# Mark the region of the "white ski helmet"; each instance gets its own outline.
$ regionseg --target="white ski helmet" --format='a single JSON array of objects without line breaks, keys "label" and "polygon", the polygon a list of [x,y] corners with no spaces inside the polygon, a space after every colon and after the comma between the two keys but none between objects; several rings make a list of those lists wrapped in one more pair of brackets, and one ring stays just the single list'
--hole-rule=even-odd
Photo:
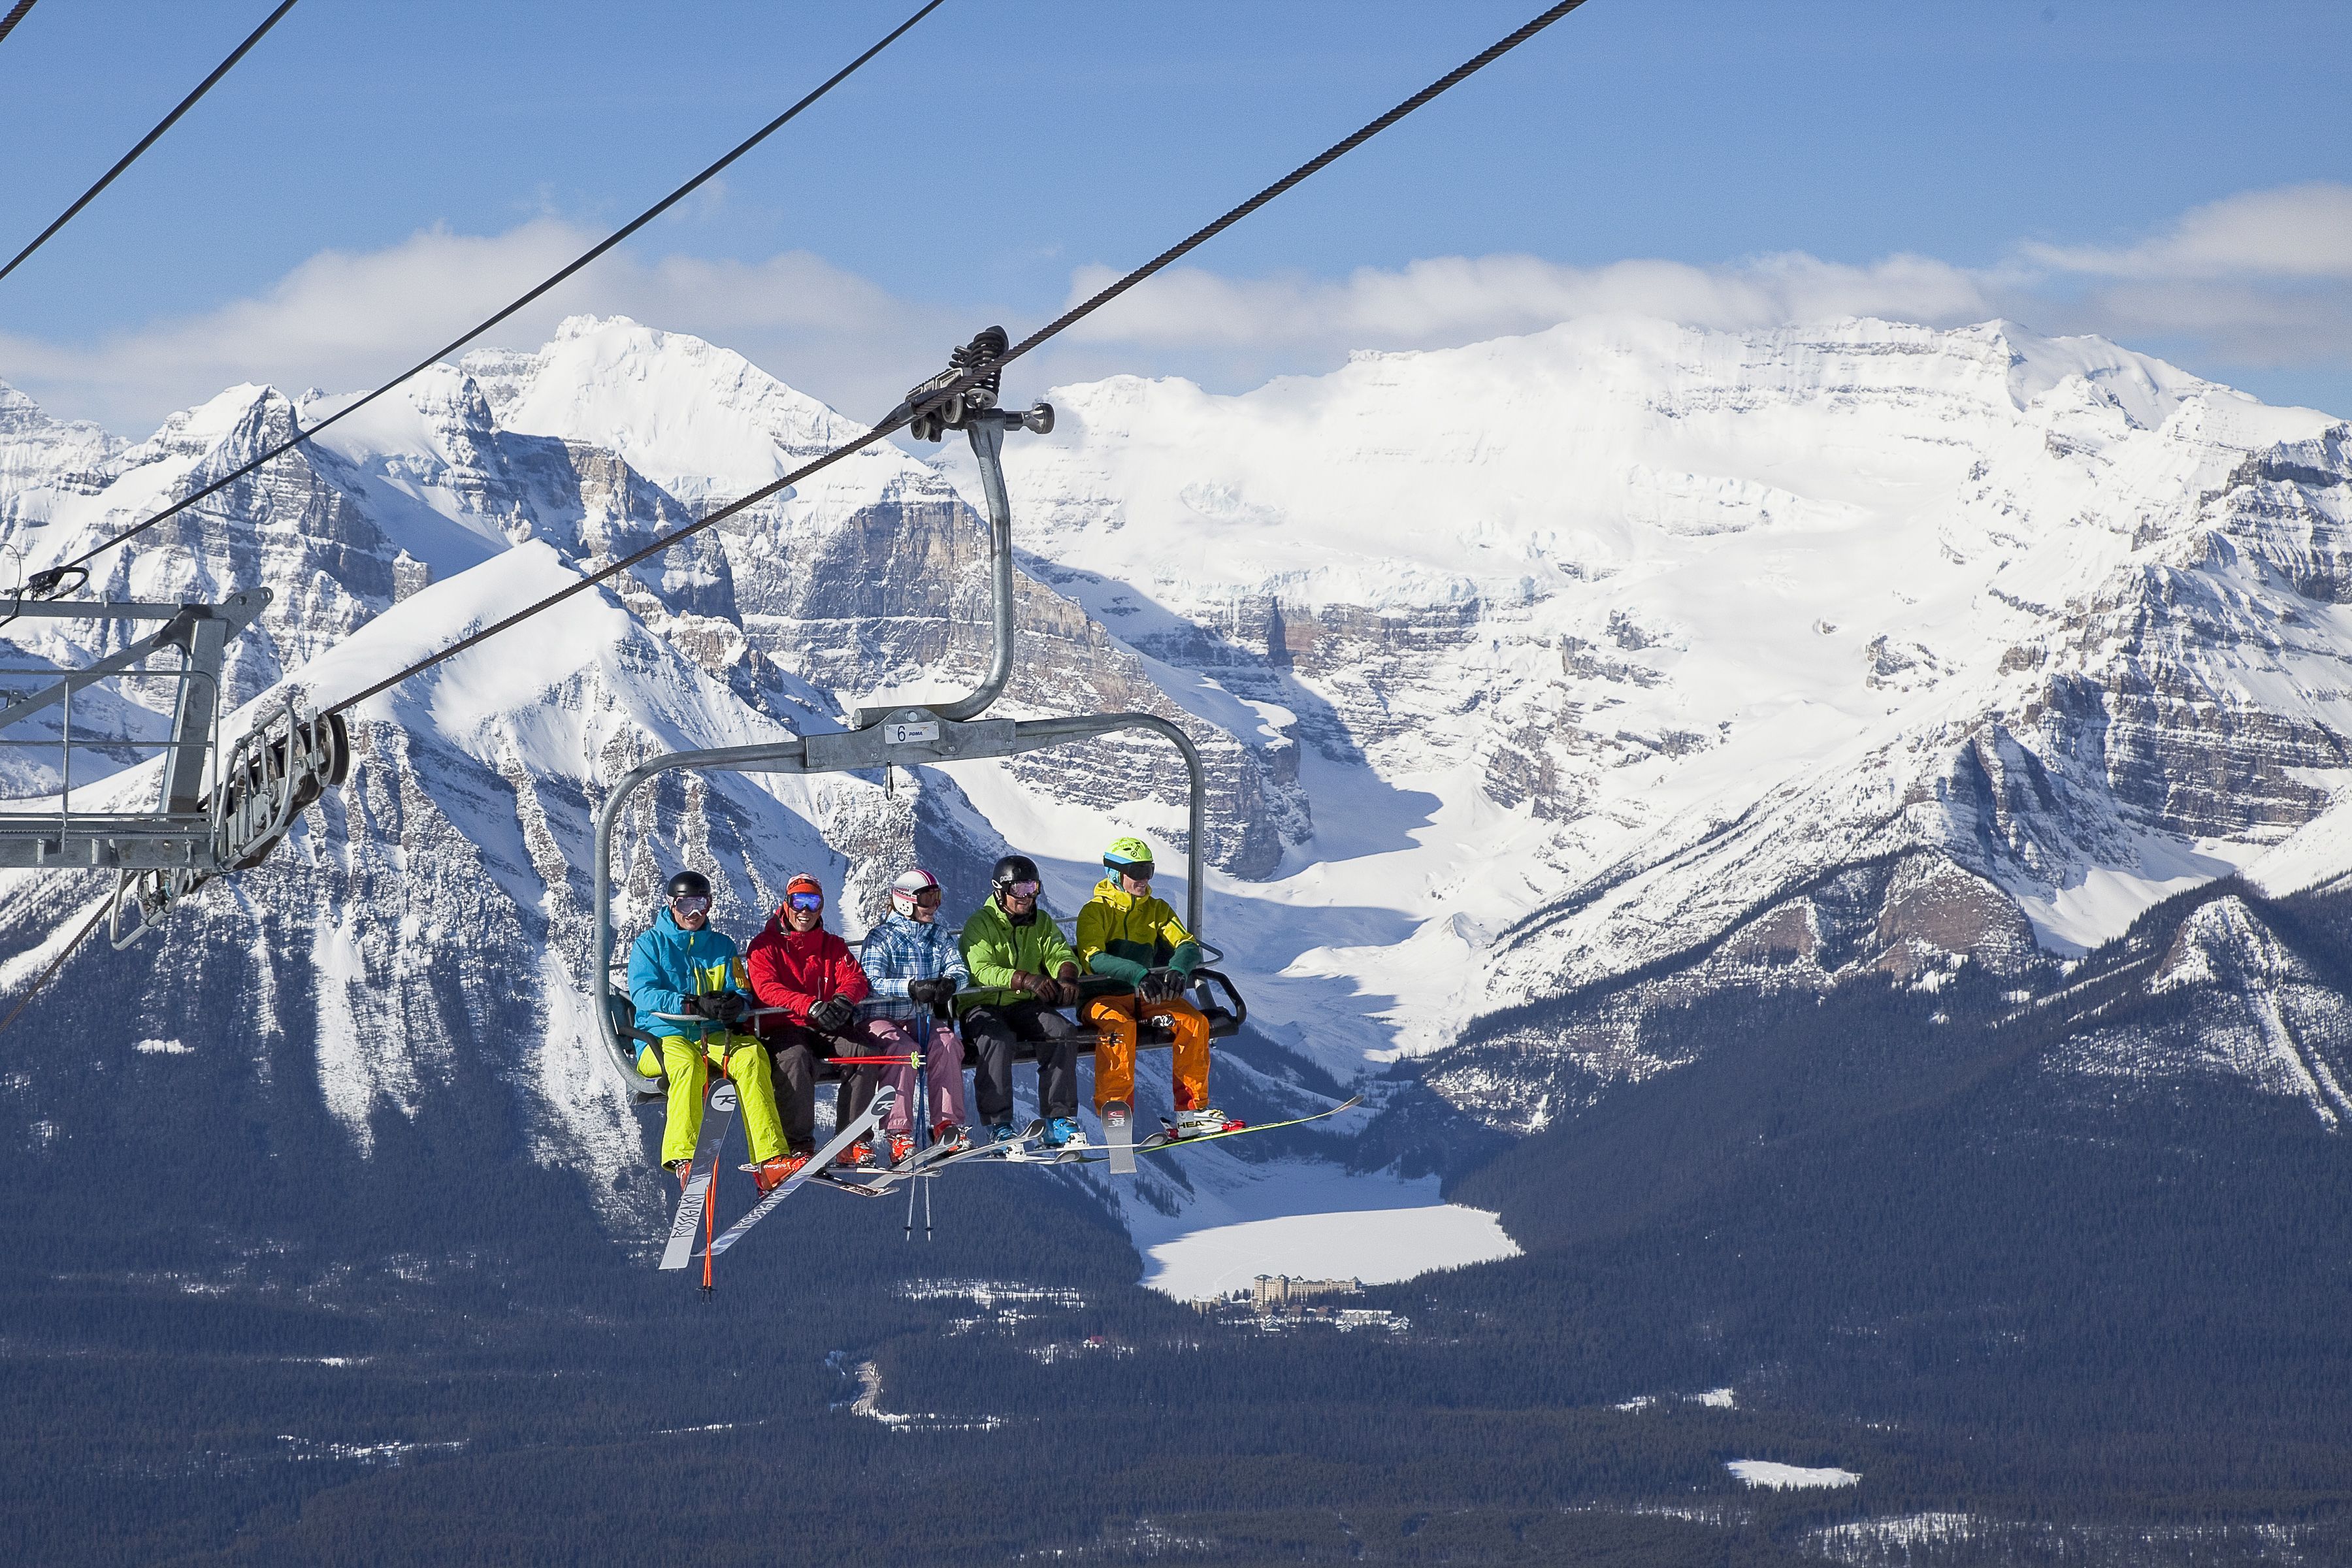
[{"label": "white ski helmet", "polygon": [[941,887],[937,879],[926,869],[917,867],[904,871],[891,883],[890,900],[893,910],[902,916],[911,919],[917,907],[919,896],[928,891],[937,892]]}]

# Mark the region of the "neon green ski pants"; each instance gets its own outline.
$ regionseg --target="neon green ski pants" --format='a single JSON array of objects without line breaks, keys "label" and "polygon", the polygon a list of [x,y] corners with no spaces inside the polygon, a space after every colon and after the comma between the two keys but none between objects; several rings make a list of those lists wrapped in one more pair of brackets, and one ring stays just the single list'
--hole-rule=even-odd
[{"label": "neon green ski pants", "polygon": [[661,1063],[657,1068],[648,1048],[639,1047],[636,1067],[643,1077],[655,1078],[667,1073],[668,1088],[662,1159],[665,1164],[692,1158],[701,1127],[710,1066],[720,1064],[737,1088],[752,1161],[763,1161],[784,1152],[784,1138],[772,1083],[771,1058],[765,1047],[749,1036],[713,1032],[699,1047],[677,1036],[661,1038]]}]

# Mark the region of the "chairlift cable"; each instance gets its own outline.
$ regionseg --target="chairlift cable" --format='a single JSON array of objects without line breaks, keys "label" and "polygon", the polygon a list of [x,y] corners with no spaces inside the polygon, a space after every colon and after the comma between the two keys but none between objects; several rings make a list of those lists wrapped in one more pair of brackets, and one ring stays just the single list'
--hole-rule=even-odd
[{"label": "chairlift cable", "polygon": [[[81,211],[200,100],[295,5],[298,0],[282,0],[276,9],[191,92],[59,216],[0,268],[2,280]],[[33,0],[22,0],[0,25],[1,37],[29,10]]]},{"label": "chairlift cable", "polygon": [[87,564],[90,560],[219,491],[300,445],[464,347],[557,288],[709,182],[817,101],[940,6],[946,0],[928,0],[918,10],[816,88],[697,174],[540,284],[471,329],[337,412],[271,447],[223,477],[59,565],[36,574],[29,582],[30,591],[42,597],[60,586],[66,574]]},{"label": "chairlift cable", "polygon": [[863,436],[578,579],[573,583],[333,704],[329,713],[343,712],[695,535],[793,487],[797,483],[910,426],[917,415],[943,403],[1055,336],[1398,121],[1579,7],[1585,0],[1560,0],[1545,12],[1427,87],[1008,349],[1001,357],[968,370],[962,377],[936,390],[918,407],[903,405]]},{"label": "chairlift cable", "polygon": [[1579,7],[1585,0],[1561,0],[1528,23],[1314,158],[1008,349],[987,371],[1019,358],[1158,272],[1398,121]]},{"label": "chairlift cable", "polygon": [[0,16],[0,39],[4,39],[32,8],[37,0],[19,0],[4,16]]},{"label": "chairlift cable", "polygon": [[95,930],[106,916],[113,902],[111,898],[101,901],[90,918],[65,946],[45,970],[30,984],[5,1019],[0,1019],[0,1033],[4,1033],[17,1020],[46,984],[61,968],[67,960]]}]

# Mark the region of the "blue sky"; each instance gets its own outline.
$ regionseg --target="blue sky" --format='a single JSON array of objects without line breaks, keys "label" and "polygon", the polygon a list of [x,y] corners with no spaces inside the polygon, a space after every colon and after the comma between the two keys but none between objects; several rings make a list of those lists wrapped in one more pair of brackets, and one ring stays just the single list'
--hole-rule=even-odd
[{"label": "blue sky", "polygon": [[[2100,331],[2265,396],[2352,413],[2352,191],[2340,62],[2352,55],[2352,5],[2285,0],[2231,5],[1983,0],[1958,8],[1876,0],[1594,0],[1551,31],[1197,255],[1192,274],[1130,304],[1037,367],[1039,377],[1178,372],[1225,387],[1337,363],[1349,347],[1418,347],[1535,328],[1585,309],[1636,309],[1735,328],[1854,312],[1952,322],[2003,312],[2046,331]],[[377,380],[544,272],[760,123],[911,9],[911,0],[808,4],[304,0],[208,100],[0,290],[0,375],[68,415],[132,432],[238,378],[344,388]],[[731,343],[787,379],[868,415],[985,319],[1021,330],[1051,314],[1089,274],[1138,260],[1523,20],[1538,1],[951,0],[940,13],[699,199],[499,341],[536,342],[562,309],[617,310]],[[0,253],[37,231],[260,18],[265,0],[43,0],[0,47]]]}]

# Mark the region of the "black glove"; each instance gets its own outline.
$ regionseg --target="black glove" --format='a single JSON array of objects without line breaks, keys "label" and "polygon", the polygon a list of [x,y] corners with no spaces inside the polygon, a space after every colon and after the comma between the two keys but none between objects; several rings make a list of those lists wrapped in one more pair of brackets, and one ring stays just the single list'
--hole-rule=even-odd
[{"label": "black glove", "polygon": [[1160,967],[1149,970],[1138,987],[1138,995],[1146,1002],[1163,1002],[1181,997],[1184,990],[1185,977],[1171,969]]},{"label": "black glove", "polygon": [[910,1001],[920,1005],[941,1007],[951,1002],[957,989],[956,983],[951,977],[911,980],[908,983],[907,994]]},{"label": "black glove", "polygon": [[718,1016],[717,1008],[718,994],[688,995],[684,997],[681,1011],[688,1016],[716,1020]]},{"label": "black glove", "polygon": [[854,1004],[842,997],[827,997],[810,1009],[810,1022],[818,1030],[827,1034],[839,1035],[847,1030],[856,1019],[856,1010]]},{"label": "black glove", "polygon": [[706,1012],[730,1029],[735,1028],[751,1009],[751,1000],[739,992],[728,990],[703,998]]}]

